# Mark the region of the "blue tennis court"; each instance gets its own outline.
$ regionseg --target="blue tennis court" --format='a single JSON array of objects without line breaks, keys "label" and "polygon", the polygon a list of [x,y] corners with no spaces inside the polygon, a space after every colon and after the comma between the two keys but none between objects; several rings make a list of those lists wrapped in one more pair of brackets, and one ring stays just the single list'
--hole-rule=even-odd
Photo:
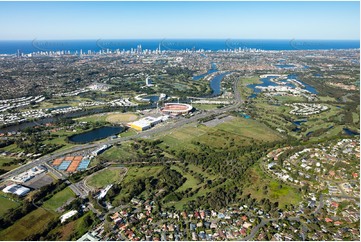
[{"label": "blue tennis court", "polygon": [[78,170],[83,170],[87,169],[88,165],[89,167],[90,161],[91,160],[85,159],[83,160],[82,160],[77,169]]},{"label": "blue tennis court", "polygon": [[67,169],[71,163],[73,161],[64,161],[60,164],[62,165],[59,165],[58,170],[65,170],[63,171],[67,170]]}]

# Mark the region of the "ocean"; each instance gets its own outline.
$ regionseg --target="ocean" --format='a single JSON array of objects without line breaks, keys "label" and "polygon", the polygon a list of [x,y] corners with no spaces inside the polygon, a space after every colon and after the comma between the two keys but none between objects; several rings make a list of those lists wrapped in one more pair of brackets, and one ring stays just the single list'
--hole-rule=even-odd
[{"label": "ocean", "polygon": [[9,41],[0,41],[0,54],[11,54],[22,53],[26,54],[34,52],[59,51],[82,52],[86,54],[89,50],[93,52],[98,52],[102,50],[106,51],[108,49],[113,51],[119,49],[120,51],[124,50],[139,49],[157,50],[159,48],[162,50],[199,50],[214,51],[223,50],[246,49],[273,50],[318,50],[341,49],[351,49],[360,48],[360,44],[359,40],[298,40],[294,39],[290,40],[263,40],[219,39],[215,40],[195,39],[171,39],[137,40],[133,39],[111,40],[102,39],[94,40],[43,40],[33,39],[35,40]]}]

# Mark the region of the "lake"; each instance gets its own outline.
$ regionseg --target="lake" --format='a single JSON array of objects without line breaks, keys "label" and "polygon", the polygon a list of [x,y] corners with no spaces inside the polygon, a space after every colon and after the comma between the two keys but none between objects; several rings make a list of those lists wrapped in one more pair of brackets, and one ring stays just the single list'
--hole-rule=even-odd
[{"label": "lake", "polygon": [[89,131],[71,136],[69,139],[71,142],[78,143],[88,143],[97,140],[103,139],[120,133],[125,130],[124,129],[123,127],[115,126],[105,126],[103,127],[94,129],[94,130]]},{"label": "lake", "polygon": [[[277,86],[279,85],[271,81],[272,78],[277,78],[277,76],[269,76],[265,78],[260,78],[260,81],[263,83],[257,84],[251,84],[246,86],[252,89],[254,93],[247,98],[255,98],[259,92],[260,93],[261,93],[261,89],[256,88],[256,86],[266,87],[271,86]],[[313,94],[317,94],[318,93],[316,89],[313,87],[297,79],[297,75],[291,74],[287,76],[287,79],[295,79],[304,85],[305,87],[304,89],[308,91]],[[281,82],[286,83],[284,86],[289,86],[287,87],[295,88],[295,86],[293,83],[281,80]]]},{"label": "lake", "polygon": [[145,96],[141,98],[144,100],[149,100],[151,102],[158,102],[159,100],[159,96],[157,95],[152,95],[148,96]]}]

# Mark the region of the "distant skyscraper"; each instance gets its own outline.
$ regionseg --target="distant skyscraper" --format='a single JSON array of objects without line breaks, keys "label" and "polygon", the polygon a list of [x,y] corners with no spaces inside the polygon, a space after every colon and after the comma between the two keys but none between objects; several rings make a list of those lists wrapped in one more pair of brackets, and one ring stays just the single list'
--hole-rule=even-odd
[{"label": "distant skyscraper", "polygon": [[143,46],[139,45],[137,47],[137,52],[138,54],[142,53],[142,47]]}]

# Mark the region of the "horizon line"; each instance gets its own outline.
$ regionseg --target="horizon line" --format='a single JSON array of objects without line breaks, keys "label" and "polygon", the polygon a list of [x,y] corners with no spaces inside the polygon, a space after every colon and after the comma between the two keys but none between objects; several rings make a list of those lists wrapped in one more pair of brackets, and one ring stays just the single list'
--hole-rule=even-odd
[{"label": "horizon line", "polygon": [[91,41],[104,40],[291,40],[304,40],[323,41],[360,41],[360,39],[320,39],[314,38],[316,39],[312,39],[290,38],[279,38],[281,39],[273,38],[221,38],[90,38],[84,39],[80,38],[68,39],[47,39],[36,38],[32,39],[0,39],[0,41],[32,41],[36,40],[49,41],[55,41],[59,40],[64,41],[88,41],[93,40]]}]

